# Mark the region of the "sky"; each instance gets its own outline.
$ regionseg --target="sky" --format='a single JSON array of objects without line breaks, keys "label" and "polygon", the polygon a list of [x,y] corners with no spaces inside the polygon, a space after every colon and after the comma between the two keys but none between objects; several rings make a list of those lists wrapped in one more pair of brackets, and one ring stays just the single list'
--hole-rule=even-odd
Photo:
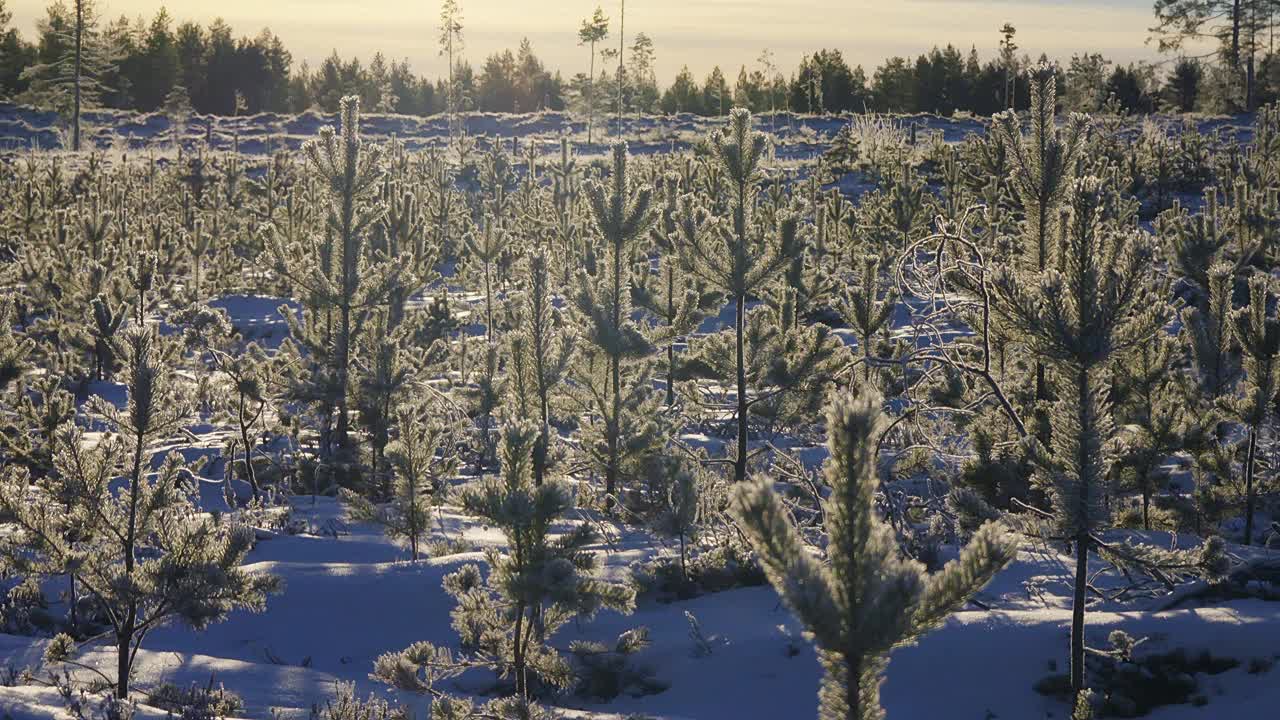
[{"label": "sky", "polygon": [[[935,45],[954,44],[965,51],[975,45],[984,58],[995,54],[999,27],[1009,21],[1019,29],[1016,40],[1023,52],[1066,60],[1075,52],[1099,52],[1119,62],[1157,58],[1154,46],[1146,44],[1151,18],[1152,0],[633,0],[627,6],[626,29],[628,44],[637,32],[647,33],[655,43],[658,77],[665,83],[685,64],[700,78],[718,64],[732,77],[741,65],[754,66],[764,48],[772,49],[778,66],[790,74],[804,54],[820,48],[839,48],[851,65],[862,64],[869,74],[889,55],[915,56]],[[176,19],[206,22],[220,16],[240,35],[253,35],[266,26],[282,38],[296,60],[315,64],[336,49],[341,56],[367,59],[380,50],[391,59],[408,59],[418,73],[436,77],[447,67],[437,52],[439,0],[166,0],[99,0],[106,16],[152,16],[163,4]],[[550,67],[569,75],[586,70],[590,53],[577,45],[577,27],[600,4],[611,19],[610,44],[618,43],[619,0],[462,0],[466,57],[478,68],[489,53],[516,46],[528,36],[537,55]],[[18,27],[30,37],[50,0],[7,0]]]}]

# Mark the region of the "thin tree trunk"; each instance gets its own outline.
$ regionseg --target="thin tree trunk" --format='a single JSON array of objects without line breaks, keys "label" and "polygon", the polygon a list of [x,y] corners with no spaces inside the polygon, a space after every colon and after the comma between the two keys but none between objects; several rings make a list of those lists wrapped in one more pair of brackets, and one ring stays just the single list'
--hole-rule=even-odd
[{"label": "thin tree trunk", "polygon": [[847,699],[848,709],[847,720],[863,720],[861,704],[861,664],[859,658],[854,658],[847,661],[847,668],[848,674],[846,680],[848,684],[848,694]]},{"label": "thin tree trunk", "polygon": [[523,634],[524,622],[524,608],[521,604],[517,609],[514,631],[513,656],[513,673],[516,685],[516,695],[523,700],[527,700],[527,681],[525,667]]},{"label": "thin tree trunk", "polygon": [[[1085,689],[1084,680],[1086,594],[1088,578],[1088,557],[1091,541],[1089,525],[1089,509],[1091,502],[1092,465],[1087,442],[1082,441],[1076,461],[1080,475],[1075,523],[1078,527],[1075,540],[1077,557],[1073,593],[1071,637],[1070,676],[1073,698]],[[1079,370],[1076,385],[1078,396],[1078,431],[1083,437],[1095,431],[1096,422],[1090,406],[1090,368],[1086,366]]]},{"label": "thin tree trunk", "polygon": [[592,145],[592,135],[594,120],[594,81],[595,41],[593,40],[590,45],[591,57],[587,88],[588,104],[588,145]]},{"label": "thin tree trunk", "polygon": [[[667,345],[667,373],[666,406],[671,407],[675,405],[674,382],[675,358],[674,339]],[[667,315],[669,319],[675,317],[675,304],[674,300],[675,284],[675,278],[670,266],[670,262],[666,262],[667,284]]]},{"label": "thin tree trunk", "polygon": [[679,535],[682,582],[688,583],[687,565],[686,558],[687,554],[686,550],[685,533],[681,532]]},{"label": "thin tree trunk", "polygon": [[1085,642],[1084,636],[1085,620],[1085,603],[1087,587],[1088,563],[1088,554],[1091,541],[1087,533],[1082,533],[1076,540],[1077,560],[1073,596],[1073,606],[1071,636],[1070,678],[1073,696],[1077,695],[1085,689],[1084,676]]},{"label": "thin tree trunk", "polygon": [[76,577],[75,573],[68,573],[69,587],[70,623],[74,632],[78,626],[77,594],[76,585]]},{"label": "thin tree trunk", "polygon": [[1232,69],[1238,72],[1240,64],[1240,43],[1242,8],[1242,0],[1234,0],[1232,14],[1232,28],[1231,49],[1230,64]]},{"label": "thin tree trunk", "polygon": [[74,59],[73,118],[73,151],[81,151],[81,122],[82,88],[81,78],[83,49],[84,17],[84,5],[83,0],[76,0],[75,55]]},{"label": "thin tree trunk", "polygon": [[735,481],[742,481],[746,479],[747,459],[747,444],[748,417],[745,360],[745,296],[741,295],[737,298],[736,307],[735,331],[736,337],[736,373],[738,426],[737,453],[734,468]]},{"label": "thin tree trunk", "polygon": [[351,334],[351,307],[344,301],[341,311],[341,325],[337,356],[337,404],[338,412],[336,438],[340,451],[348,448],[349,430],[350,425],[347,394],[348,383]]},{"label": "thin tree trunk", "polygon": [[260,500],[260,490],[253,465],[252,451],[253,445],[250,441],[248,425],[245,420],[245,403],[244,394],[239,394],[238,416],[242,442],[244,446],[245,458],[244,463],[246,480],[250,483],[253,499],[256,501]]},{"label": "thin tree trunk", "polygon": [[486,338],[491,344],[493,341],[493,331],[492,286],[490,265],[486,261],[485,268],[484,282],[485,296],[486,318]]},{"label": "thin tree trunk", "polygon": [[1145,486],[1145,482],[1144,481],[1142,514],[1143,514],[1143,526],[1145,531],[1150,531],[1151,529],[1149,513],[1151,493]]},{"label": "thin tree trunk", "polygon": [[1254,484],[1258,429],[1251,426],[1249,437],[1245,471],[1246,489],[1246,500],[1244,544],[1248,545],[1252,544],[1255,504]]},{"label": "thin tree trunk", "polygon": [[[142,428],[138,428],[130,479],[130,502],[128,519],[123,546],[124,574],[126,578],[131,578],[136,563],[135,554],[138,503],[140,499],[140,483],[145,440]],[[117,648],[117,677],[116,698],[127,699],[129,692],[129,678],[131,667],[131,649],[137,617],[137,606],[131,601],[123,621],[116,630]]]},{"label": "thin tree trunk", "polygon": [[119,699],[128,699],[129,691],[131,668],[131,655],[130,651],[134,632],[131,620],[126,626],[116,633],[117,647],[117,683],[115,697]]},{"label": "thin tree trunk", "polygon": [[[610,358],[611,384],[611,416],[608,430],[609,460],[606,472],[606,512],[612,512],[614,505],[614,495],[618,479],[619,451],[622,408],[620,390],[621,382],[620,369],[621,357],[613,354]],[[622,243],[616,243],[614,249],[612,286],[612,324],[615,329],[620,329],[622,323],[621,310],[622,288]]]},{"label": "thin tree trunk", "polygon": [[623,110],[624,88],[624,82],[625,24],[625,0],[622,0],[621,5],[619,44],[619,52],[618,75],[617,79],[618,87],[618,102],[616,110],[616,121],[618,126],[617,130],[620,134],[622,130],[621,121]]},{"label": "thin tree trunk", "polygon": [[1251,11],[1251,19],[1249,31],[1249,50],[1246,71],[1246,110],[1252,112],[1255,108],[1256,53],[1257,49],[1256,35],[1257,27],[1257,6],[1255,2]]}]

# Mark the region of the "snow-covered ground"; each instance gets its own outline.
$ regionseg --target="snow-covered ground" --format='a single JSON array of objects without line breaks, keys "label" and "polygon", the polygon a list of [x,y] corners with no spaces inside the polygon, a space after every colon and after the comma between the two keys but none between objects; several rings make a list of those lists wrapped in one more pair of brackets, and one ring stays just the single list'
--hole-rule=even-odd
[{"label": "snow-covered ground", "polygon": [[[249,558],[252,567],[284,577],[287,589],[271,599],[266,614],[240,613],[202,633],[172,626],[152,634],[138,660],[138,688],[169,680],[179,685],[219,683],[244,697],[247,717],[306,716],[311,706],[331,695],[337,681],[355,681],[361,694],[385,691],[366,677],[378,655],[420,640],[456,647],[448,616],[453,603],[440,587],[442,576],[468,562],[482,562],[481,549],[501,544],[500,534],[448,509],[440,515],[436,538],[462,539],[477,550],[412,563],[374,527],[346,523],[334,499],[297,497],[294,516],[314,529],[340,528],[339,534],[279,534],[262,540]],[[644,599],[629,618],[606,612],[593,621],[568,626],[554,641],[562,649],[575,639],[610,640],[636,625],[649,627],[651,644],[637,656],[669,689],[659,694],[594,703],[567,696],[560,703],[594,719],[635,714],[666,720],[814,717],[820,671],[815,654],[771,588],[759,587],[727,591],[676,603]],[[1033,691],[1033,684],[1063,666],[1070,620],[1068,559],[1028,549],[978,599],[987,609],[971,606],[915,646],[895,652],[882,697],[890,718],[1063,718],[1064,706]],[[1280,685],[1269,672],[1250,674],[1249,661],[1276,658],[1275,628],[1280,626],[1280,604],[1243,600],[1210,607],[1188,607],[1152,614],[1138,606],[1093,607],[1089,617],[1089,642],[1101,648],[1113,628],[1151,639],[1143,646],[1151,652],[1179,647],[1240,660],[1240,666],[1220,675],[1199,678],[1207,706],[1165,706],[1149,718],[1269,718],[1280,703]],[[608,575],[622,577],[631,562],[662,550],[662,542],[638,532],[619,533],[601,547]],[[0,687],[0,712],[16,718],[62,717],[54,691]],[[37,664],[46,641],[0,635],[0,666],[20,667]],[[112,647],[89,651],[83,659],[110,674],[115,659]],[[685,612],[694,614],[711,646],[710,654],[697,653]],[[459,692],[477,692],[488,678],[464,676],[457,681]],[[422,699],[401,694],[400,699],[425,715]]]}]

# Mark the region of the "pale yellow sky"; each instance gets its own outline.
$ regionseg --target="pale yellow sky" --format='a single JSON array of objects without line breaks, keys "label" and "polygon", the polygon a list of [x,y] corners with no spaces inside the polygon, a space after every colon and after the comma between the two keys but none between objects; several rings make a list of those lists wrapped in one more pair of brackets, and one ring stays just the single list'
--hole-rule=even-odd
[{"label": "pale yellow sky", "polygon": [[[1145,44],[1153,4],[1148,0],[761,0],[632,0],[627,7],[627,41],[642,30],[655,41],[660,79],[667,80],[685,63],[700,77],[718,63],[733,75],[741,64],[752,65],[764,47],[773,49],[779,66],[789,74],[803,54],[825,46],[840,49],[851,64],[863,64],[869,74],[887,55],[914,56],[936,44],[954,43],[966,51],[974,44],[985,58],[994,54],[999,27],[1007,20],[1018,27],[1017,43],[1027,53],[1067,59],[1073,52],[1096,51],[1119,61],[1156,57],[1154,49]],[[297,61],[318,61],[335,48],[344,56],[370,57],[378,49],[393,59],[408,58],[417,72],[435,76],[445,65],[436,53],[439,0],[366,0],[362,2],[320,0],[101,0],[107,15],[152,16],[162,4],[177,18],[205,21],[221,16],[240,34],[255,34],[265,25],[282,37]],[[618,0],[462,0],[467,58],[478,67],[488,53],[517,45],[522,37],[528,36],[540,58],[569,75],[587,69],[588,51],[577,46],[576,29],[599,3],[612,20],[610,43],[617,43]],[[18,26],[29,35],[49,0],[8,0]]]}]

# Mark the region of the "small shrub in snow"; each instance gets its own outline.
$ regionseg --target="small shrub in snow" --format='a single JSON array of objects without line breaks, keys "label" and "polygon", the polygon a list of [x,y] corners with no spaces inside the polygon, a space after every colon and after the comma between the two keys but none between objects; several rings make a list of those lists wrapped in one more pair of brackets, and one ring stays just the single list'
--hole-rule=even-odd
[{"label": "small shrub in snow", "polygon": [[637,663],[633,656],[649,644],[648,628],[640,627],[621,633],[612,648],[600,642],[576,641],[570,644],[570,652],[574,657],[578,680],[576,691],[581,696],[606,701],[611,700],[624,693],[637,697],[663,692],[668,686],[655,678],[653,668]]},{"label": "small shrub in snow", "polygon": [[336,687],[334,697],[321,704],[314,704],[311,709],[310,720],[410,720],[411,716],[407,709],[393,705],[373,695],[362,701],[355,693],[355,683],[339,682]]},{"label": "small shrub in snow", "polygon": [[0,632],[15,635],[31,635],[41,632],[46,632],[56,626],[56,620],[48,612],[49,606],[40,588],[39,582],[33,577],[29,577],[10,589],[6,596],[0,600]]},{"label": "small shrub in snow", "polygon": [[[1078,694],[1075,706],[1080,713],[1082,699],[1088,698],[1087,706],[1092,714],[1083,717],[1133,718],[1146,716],[1158,708],[1171,705],[1204,705],[1209,701],[1200,690],[1199,675],[1217,675],[1240,666],[1239,661],[1229,658],[1215,657],[1208,650],[1193,654],[1180,647],[1169,652],[1141,655],[1134,651],[1144,643],[1117,629],[1109,635],[1110,650],[1093,650],[1088,657],[1089,682],[1093,691]],[[1037,692],[1067,701],[1072,697],[1070,676],[1059,674],[1044,678],[1034,686]]]},{"label": "small shrub in snow", "polygon": [[182,720],[210,720],[239,716],[244,708],[243,700],[237,695],[225,689],[222,685],[214,686],[211,678],[206,686],[194,685],[184,688],[168,682],[163,683],[150,691],[147,695],[147,704],[174,714]]}]

